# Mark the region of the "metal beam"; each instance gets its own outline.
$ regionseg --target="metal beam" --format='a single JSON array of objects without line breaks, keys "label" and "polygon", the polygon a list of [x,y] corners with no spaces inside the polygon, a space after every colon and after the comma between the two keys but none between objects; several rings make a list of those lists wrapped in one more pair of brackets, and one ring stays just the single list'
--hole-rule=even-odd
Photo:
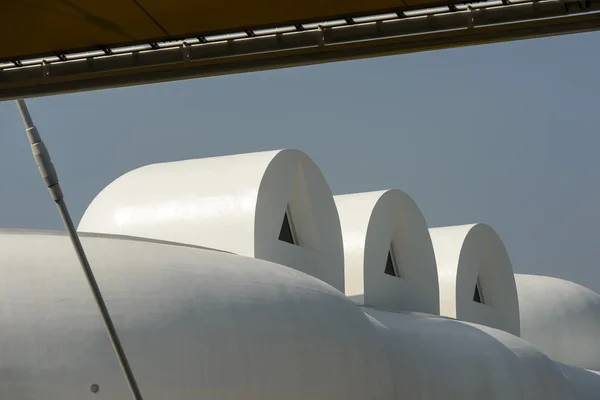
[{"label": "metal beam", "polygon": [[0,70],[0,100],[141,84],[279,68],[465,46],[600,30],[600,13],[591,12],[600,9],[600,0],[590,0],[583,9],[580,1],[538,0],[504,6],[501,1],[487,2],[483,5],[461,6],[457,11],[408,15],[402,18],[373,19],[356,21],[352,24],[325,24],[299,31],[256,33],[251,37],[245,34],[203,42],[196,39],[196,43],[180,42],[164,44],[157,49],[132,50],[120,54],[115,51],[110,55],[67,57],[68,61],[57,61],[28,64],[23,62],[21,68],[12,65]]}]

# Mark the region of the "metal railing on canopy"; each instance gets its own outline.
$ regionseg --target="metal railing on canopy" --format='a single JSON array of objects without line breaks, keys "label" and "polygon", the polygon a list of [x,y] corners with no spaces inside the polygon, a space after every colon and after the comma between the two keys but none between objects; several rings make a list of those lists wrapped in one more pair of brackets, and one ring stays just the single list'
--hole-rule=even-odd
[{"label": "metal railing on canopy", "polygon": [[71,54],[58,54],[50,57],[27,60],[15,60],[0,65],[0,100],[106,88],[190,78],[211,76],[389,55],[548,36],[594,31],[600,29],[600,0],[499,0],[356,18],[350,17],[332,21],[318,22],[261,30],[250,30],[215,36],[199,36],[177,41],[145,43],[123,48],[106,48]]}]

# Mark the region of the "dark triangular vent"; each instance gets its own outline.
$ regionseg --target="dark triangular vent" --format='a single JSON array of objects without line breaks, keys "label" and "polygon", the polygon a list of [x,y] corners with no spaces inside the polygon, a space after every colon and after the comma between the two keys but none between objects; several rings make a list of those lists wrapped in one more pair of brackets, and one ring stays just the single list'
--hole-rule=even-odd
[{"label": "dark triangular vent", "polygon": [[386,264],[385,269],[385,274],[391,275],[392,276],[397,277],[397,275],[394,263],[391,252],[388,252]]},{"label": "dark triangular vent", "polygon": [[473,301],[479,303],[483,304],[483,295],[482,297],[480,286],[478,281],[477,284],[475,286],[473,298]]},{"label": "dark triangular vent", "polygon": [[284,216],[279,236],[279,240],[292,244],[296,244],[294,239],[294,235],[293,234],[292,229],[288,215],[287,211],[284,215]]}]

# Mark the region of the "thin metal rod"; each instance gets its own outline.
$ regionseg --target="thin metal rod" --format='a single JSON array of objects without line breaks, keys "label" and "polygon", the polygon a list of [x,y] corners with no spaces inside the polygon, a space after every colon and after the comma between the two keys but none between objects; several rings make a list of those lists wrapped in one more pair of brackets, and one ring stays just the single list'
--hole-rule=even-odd
[{"label": "thin metal rod", "polygon": [[58,177],[44,144],[33,122],[24,100],[18,99],[16,103],[26,128],[27,135],[31,144],[33,154],[41,174],[49,189],[53,199],[56,203],[63,222],[66,228],[80,263],[100,312],[112,345],[122,369],[134,399],[143,400],[143,398],[109,313],[78,235],[69,212],[60,187]]}]

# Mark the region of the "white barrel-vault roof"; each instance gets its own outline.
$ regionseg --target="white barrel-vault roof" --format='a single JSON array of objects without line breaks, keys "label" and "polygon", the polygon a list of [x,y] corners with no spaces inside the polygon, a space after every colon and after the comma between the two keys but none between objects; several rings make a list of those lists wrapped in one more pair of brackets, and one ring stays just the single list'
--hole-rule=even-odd
[{"label": "white barrel-vault roof", "polygon": [[294,268],[316,277],[344,291],[343,250],[338,214],[330,188],[316,164],[305,154],[296,150],[273,151],[162,163],[145,166],[125,174],[110,184],[95,198],[86,211],[78,227],[79,231],[129,235],[210,247],[274,262]]},{"label": "white barrel-vault roof", "polygon": [[437,272],[432,244],[424,218],[415,202],[405,193],[397,189],[372,192],[341,195],[334,197],[340,218],[344,247],[345,273],[345,286],[346,294],[358,303],[389,310],[400,311],[413,311],[439,315],[439,296]]},{"label": "white barrel-vault roof", "polygon": [[514,274],[508,254],[499,236],[490,226],[483,224],[476,224],[435,228],[429,229],[436,257],[440,292],[440,314],[445,316],[492,327],[506,331],[518,336],[520,334],[519,309]]},{"label": "white barrel-vault roof", "polygon": [[521,336],[541,350],[556,361],[583,368],[595,370],[600,370],[600,295],[595,292],[576,283],[552,277],[521,274],[515,274],[519,300],[521,324]]},{"label": "white barrel-vault roof", "polygon": [[[319,280],[290,268],[264,261],[193,247],[83,235],[82,241],[145,400],[173,399],[182,400],[213,399],[227,400],[308,399],[388,400],[393,398],[391,375],[388,361],[378,335],[364,313],[340,292]],[[128,399],[130,395],[91,294],[67,236],[60,234],[1,232],[0,237],[0,398],[9,400]],[[97,395],[89,391],[93,384],[100,386]]]}]

